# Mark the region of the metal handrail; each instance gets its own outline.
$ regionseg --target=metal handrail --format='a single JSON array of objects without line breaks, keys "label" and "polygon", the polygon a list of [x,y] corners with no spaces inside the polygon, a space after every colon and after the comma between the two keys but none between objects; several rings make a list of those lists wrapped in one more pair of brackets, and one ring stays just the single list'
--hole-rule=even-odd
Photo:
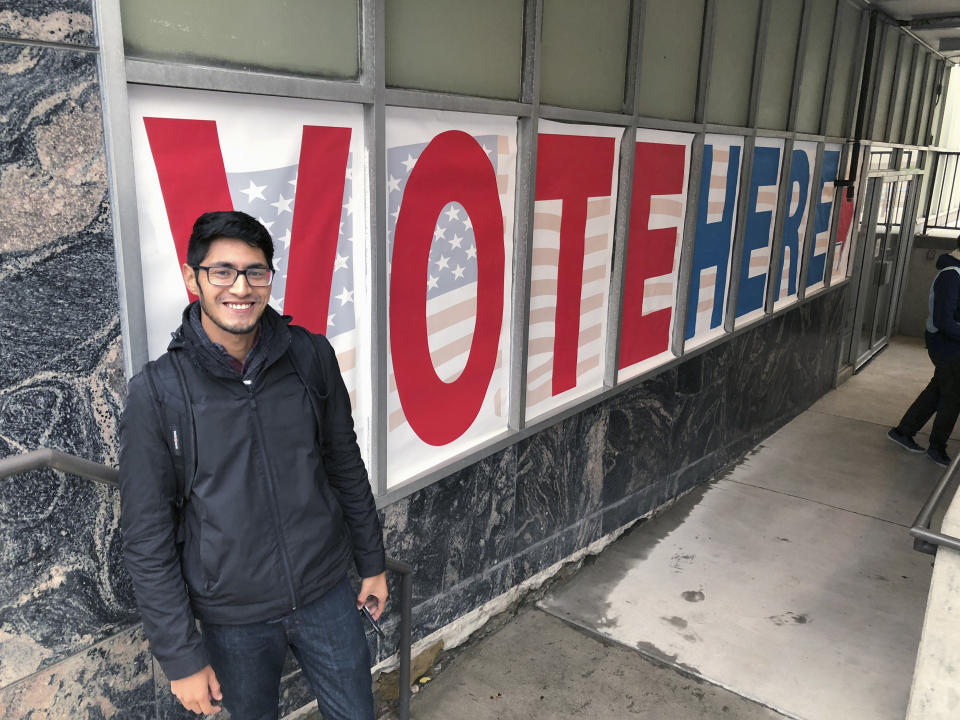
[{"label": "metal handrail", "polygon": [[952,536],[930,530],[932,517],[941,501],[947,488],[955,478],[960,462],[960,455],[957,455],[943,475],[917,516],[909,532],[914,538],[914,550],[935,556],[938,546],[944,546],[960,552],[960,539]]},{"label": "metal handrail", "polygon": [[[118,484],[119,474],[117,469],[51,448],[42,448],[17,455],[0,458],[0,479],[16,474],[38,469],[51,468],[116,488]],[[401,615],[399,627],[399,720],[409,720],[411,691],[412,599],[412,566],[404,562],[388,557],[386,561],[387,570],[401,575]]]}]

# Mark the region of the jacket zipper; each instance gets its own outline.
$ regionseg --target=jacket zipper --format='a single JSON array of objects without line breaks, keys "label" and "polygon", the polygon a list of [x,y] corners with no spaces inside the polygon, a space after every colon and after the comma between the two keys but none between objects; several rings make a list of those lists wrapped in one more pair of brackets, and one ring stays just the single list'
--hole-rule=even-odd
[{"label": "jacket zipper", "polygon": [[245,385],[249,393],[250,406],[253,412],[256,431],[261,450],[266,475],[269,487],[269,494],[271,508],[274,518],[274,523],[277,530],[281,559],[283,564],[292,603],[291,610],[296,610],[299,604],[294,584],[281,521],[277,497],[276,484],[267,455],[267,446],[252,385]]}]

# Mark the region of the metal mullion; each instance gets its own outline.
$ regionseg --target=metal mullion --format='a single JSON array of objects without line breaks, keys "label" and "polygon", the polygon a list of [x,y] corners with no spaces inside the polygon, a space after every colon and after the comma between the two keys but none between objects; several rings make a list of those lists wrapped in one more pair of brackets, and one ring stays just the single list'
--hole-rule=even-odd
[{"label": "metal mullion", "polygon": [[694,121],[698,123],[704,123],[706,107],[708,101],[716,20],[717,6],[717,0],[705,0],[705,6],[701,44],[699,71],[697,86],[694,117]]},{"label": "metal mullion", "polygon": [[783,237],[783,223],[788,205],[792,181],[791,175],[793,147],[794,142],[791,138],[784,141],[784,152],[778,193],[777,206],[774,223],[774,234],[771,245],[771,255],[768,276],[767,296],[765,300],[765,313],[769,314],[773,312],[780,284],[782,270],[781,259]]},{"label": "metal mullion", "polygon": [[692,141],[687,202],[684,215],[684,226],[674,312],[674,322],[672,344],[671,348],[675,356],[683,355],[685,343],[685,335],[686,315],[689,303],[688,298],[691,282],[693,253],[697,223],[697,215],[705,139],[705,133],[697,133]]},{"label": "metal mullion", "polygon": [[770,18],[772,13],[771,6],[772,0],[761,0],[761,6],[756,39],[750,97],[749,96],[747,125],[752,128],[756,128],[757,123],[756,119],[763,76],[763,61],[769,32]]},{"label": "metal mullion", "polygon": [[735,328],[735,319],[743,257],[743,249],[745,233],[746,217],[748,210],[749,192],[752,175],[755,137],[747,137],[744,141],[741,166],[734,235],[732,243],[730,259],[728,263],[728,276],[724,328],[725,333],[731,333]]},{"label": "metal mullion", "polygon": [[795,131],[799,105],[801,81],[806,57],[806,50],[812,13],[812,0],[805,0],[802,14],[800,31],[798,37],[789,111],[787,125],[788,131]]},{"label": "metal mullion", "polygon": [[[944,61],[940,63],[940,76],[937,82],[940,87],[940,95],[941,97],[940,108],[937,112],[938,117],[936,123],[938,130],[936,139],[930,138],[931,143],[935,141],[939,145],[941,136],[943,138],[943,117],[946,113],[947,107],[946,99],[948,88],[945,87],[947,79],[947,63]],[[933,120],[933,108],[930,108],[931,123]]]},{"label": "metal mullion", "polygon": [[826,129],[829,105],[828,100],[832,92],[833,78],[835,71],[834,63],[836,59],[836,55],[840,44],[840,25],[838,18],[840,9],[839,4],[845,0],[837,0],[834,4],[834,18],[831,44],[827,61],[827,70],[821,95],[821,110],[818,128],[821,134],[825,133]]},{"label": "metal mullion", "polygon": [[127,81],[132,83],[277,96],[293,97],[344,102],[367,103],[372,102],[373,88],[364,82],[330,80],[265,72],[255,72],[208,66],[159,62],[128,58],[125,63]]},{"label": "metal mullion", "polygon": [[632,123],[634,115],[630,114],[574,108],[550,105],[540,105],[539,110],[539,116],[545,119],[570,122],[624,126]]},{"label": "metal mullion", "polygon": [[634,117],[635,122],[638,105],[639,81],[639,68],[643,38],[643,26],[646,4],[645,0],[631,0],[630,31],[627,52],[626,75],[627,80],[625,86],[623,112]]},{"label": "metal mullion", "polygon": [[364,105],[364,143],[373,162],[367,165],[368,215],[370,245],[368,249],[368,264],[371,270],[371,356],[375,359],[370,368],[371,376],[372,414],[370,431],[372,452],[371,461],[371,473],[378,497],[388,493],[387,425],[388,369],[387,259],[385,177],[386,172],[385,117],[385,0],[362,0],[361,10],[362,38],[361,66],[365,81],[370,83],[372,90],[371,101]]},{"label": "metal mullion", "polygon": [[757,135],[758,131],[753,127],[733,126],[716,123],[703,123],[702,130],[706,133],[710,133],[734,135],[744,136],[744,137]]},{"label": "metal mullion", "polygon": [[[933,86],[930,90],[930,109],[928,117],[927,126],[922,142],[918,145],[928,146],[933,140],[932,135],[932,131],[937,110],[934,95],[935,88],[940,87],[942,93],[946,90],[942,87],[945,68],[944,63],[934,58],[934,61],[937,65],[934,70],[933,79]],[[940,113],[942,113],[944,103],[941,103]]]},{"label": "metal mullion", "polygon": [[[947,212],[944,225],[949,225],[949,220],[954,192],[954,188],[956,184],[957,171],[960,164],[960,156],[953,155],[954,165],[953,177],[955,181],[950,183],[950,192],[947,205]],[[944,180],[944,185],[946,180],[946,173],[945,171]]]},{"label": "metal mullion", "polygon": [[518,163],[515,207],[513,307],[511,334],[510,385],[508,409],[508,428],[514,432],[523,430],[526,420],[527,355],[529,339],[529,316],[536,175],[540,85],[540,58],[543,0],[525,0],[524,15],[524,45],[523,76],[521,80],[522,99],[530,105],[530,115],[518,120]]},{"label": "metal mullion", "polygon": [[923,138],[922,134],[921,123],[924,93],[928,71],[928,64],[934,61],[934,56],[930,53],[923,53],[923,64],[920,75],[920,91],[918,95],[918,101],[915,110],[915,117],[913,137],[908,140],[909,144],[920,146]]},{"label": "metal mullion", "polygon": [[406,89],[390,88],[385,91],[385,101],[387,105],[415,108],[487,114],[493,114],[523,117],[529,115],[530,110],[529,105],[515,101]]},{"label": "metal mullion", "polygon": [[139,241],[139,231],[131,127],[130,123],[120,8],[119,0],[102,0],[94,4],[95,21],[100,48],[98,67],[104,119],[104,138],[117,273],[119,312],[124,369],[128,379],[148,361],[146,318]]},{"label": "metal mullion", "polygon": [[811,176],[811,187],[808,199],[807,220],[801,256],[801,263],[798,275],[798,300],[803,300],[806,294],[808,272],[814,249],[815,230],[815,217],[816,209],[820,199],[820,177],[822,169],[822,161],[824,149],[823,143],[818,143],[815,160]]},{"label": "metal mullion", "polygon": [[617,199],[612,266],[612,273],[606,320],[607,326],[607,337],[603,378],[603,387],[612,387],[617,383],[622,322],[621,323],[625,269],[629,239],[633,176],[634,172],[636,140],[636,128],[627,127],[621,140]]},{"label": "metal mullion", "polygon": [[635,117],[636,125],[643,128],[691,133],[703,132],[704,128],[704,124],[690,121],[681,121],[650,117],[637,114]]}]

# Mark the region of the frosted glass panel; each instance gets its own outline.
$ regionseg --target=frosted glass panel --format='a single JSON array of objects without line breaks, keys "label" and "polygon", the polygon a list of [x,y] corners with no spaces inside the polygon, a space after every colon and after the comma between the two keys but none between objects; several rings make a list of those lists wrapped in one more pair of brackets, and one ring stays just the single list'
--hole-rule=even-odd
[{"label": "frosted glass panel", "polygon": [[523,37],[523,0],[485,0],[481,3],[474,0],[387,0],[385,4],[386,46],[386,83],[390,86],[516,100],[520,98]]},{"label": "frosted glass panel", "polygon": [[832,60],[833,72],[830,91],[827,97],[827,116],[825,134],[832,136],[841,136],[850,134],[848,129],[843,127],[846,108],[850,94],[851,76],[854,71],[854,59],[861,12],[846,2],[840,2],[838,6],[837,19],[839,36],[841,40],[838,44],[835,58]]},{"label": "frosted glass panel", "polygon": [[892,142],[900,142],[900,137],[903,125],[904,112],[907,98],[906,93],[906,86],[910,75],[912,55],[917,45],[905,37],[901,43],[896,63],[893,93],[889,110],[890,122],[890,131],[886,139]]},{"label": "frosted glass panel", "polygon": [[937,73],[939,72],[940,63],[936,61],[928,62],[921,100],[921,111],[919,116],[916,145],[927,145],[930,139],[927,134],[927,130],[932,104],[934,88]]},{"label": "frosted glass panel", "polygon": [[359,73],[359,0],[274,0],[268,3],[238,3],[227,0],[164,0],[120,0],[125,52],[132,57],[211,65],[252,70],[264,70],[338,78],[356,78]]},{"label": "frosted glass panel", "polygon": [[873,119],[871,137],[876,140],[884,140],[886,124],[890,103],[890,96],[895,75],[900,33],[892,26],[884,26],[884,42],[882,49],[878,79],[877,99]]},{"label": "frosted glass panel", "polygon": [[915,59],[912,72],[912,85],[906,109],[904,144],[915,144],[917,121],[921,104],[920,100],[922,92],[925,68],[929,54],[921,49]]},{"label": "frosted glass panel", "polygon": [[716,16],[712,60],[710,68],[710,82],[706,113],[706,121],[744,127],[747,122],[760,4],[759,0],[738,0],[723,4]]},{"label": "frosted glass panel", "polygon": [[757,127],[769,129],[785,130],[787,126],[798,42],[803,8],[803,4],[794,0],[772,0],[768,30],[763,59],[762,78],[757,113]]},{"label": "frosted glass panel", "polygon": [[584,2],[580,0],[544,0],[541,57],[541,103],[599,110],[620,111],[623,107],[627,51],[630,22],[630,0],[603,0],[599,2]]},{"label": "frosted glass panel", "polygon": [[694,119],[701,47],[704,0],[646,0],[641,49],[638,105],[640,114],[644,116],[690,121]]},{"label": "frosted glass panel", "polygon": [[804,53],[804,62],[800,85],[796,130],[801,132],[818,133],[825,81],[832,39],[836,0],[808,0],[812,5],[810,21]]}]

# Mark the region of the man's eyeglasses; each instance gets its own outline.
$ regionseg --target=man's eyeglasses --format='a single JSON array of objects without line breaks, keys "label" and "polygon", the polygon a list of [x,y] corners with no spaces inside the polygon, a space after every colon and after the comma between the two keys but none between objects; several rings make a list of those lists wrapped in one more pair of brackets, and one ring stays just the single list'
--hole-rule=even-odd
[{"label": "man's eyeglasses", "polygon": [[244,275],[248,284],[253,287],[263,287],[270,286],[275,272],[267,268],[257,267],[252,267],[242,270],[227,266],[199,266],[194,266],[195,271],[200,270],[206,270],[209,283],[215,286],[229,287],[235,283],[239,275]]}]

